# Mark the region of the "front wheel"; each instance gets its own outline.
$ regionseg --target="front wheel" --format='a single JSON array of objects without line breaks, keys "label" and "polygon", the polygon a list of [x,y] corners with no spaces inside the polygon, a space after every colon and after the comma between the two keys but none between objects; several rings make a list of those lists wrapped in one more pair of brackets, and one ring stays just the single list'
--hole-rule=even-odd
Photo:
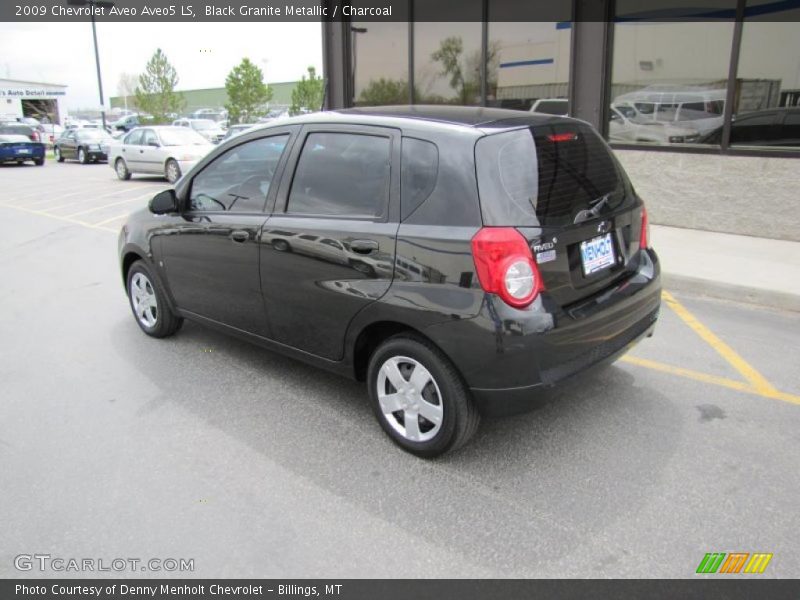
[{"label": "front wheel", "polygon": [[368,385],[374,411],[381,426],[394,442],[407,451],[421,457],[434,457],[458,448],[467,442],[477,430],[480,417],[469,391],[456,369],[444,354],[423,338],[402,334],[386,340],[372,355],[368,370]]},{"label": "front wheel", "polygon": [[127,282],[128,296],[133,313],[138,325],[147,335],[158,338],[166,337],[172,335],[181,327],[183,319],[173,313],[167,303],[165,292],[144,262],[140,259],[132,265],[128,273]]},{"label": "front wheel", "polygon": [[80,164],[84,164],[84,165],[88,163],[87,155],[84,149],[83,148],[79,148],[78,155],[78,160]]},{"label": "front wheel", "polygon": [[177,162],[173,159],[168,159],[165,166],[165,176],[169,183],[173,184],[177,182],[181,175],[180,167]]},{"label": "front wheel", "polygon": [[115,171],[117,175],[120,180],[128,180],[131,178],[131,174],[122,158],[118,158],[115,163]]}]

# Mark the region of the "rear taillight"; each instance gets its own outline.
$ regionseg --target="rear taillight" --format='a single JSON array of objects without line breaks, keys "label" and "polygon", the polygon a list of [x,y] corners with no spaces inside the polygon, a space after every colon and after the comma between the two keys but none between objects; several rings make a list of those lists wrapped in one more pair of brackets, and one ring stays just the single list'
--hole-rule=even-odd
[{"label": "rear taillight", "polygon": [[650,232],[649,221],[646,209],[643,205],[642,207],[641,223],[640,238],[640,249],[645,249],[650,248]]},{"label": "rear taillight", "polygon": [[515,308],[523,308],[531,304],[540,292],[544,289],[541,277],[528,244],[524,237],[515,228],[490,227],[481,229],[472,239],[472,252],[478,278],[482,289],[486,292],[499,295],[503,301]]}]

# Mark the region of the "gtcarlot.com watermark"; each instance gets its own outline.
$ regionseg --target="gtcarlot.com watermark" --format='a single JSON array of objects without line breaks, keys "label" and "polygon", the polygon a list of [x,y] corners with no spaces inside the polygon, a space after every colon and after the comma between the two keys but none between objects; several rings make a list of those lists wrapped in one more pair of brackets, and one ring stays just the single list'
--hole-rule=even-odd
[{"label": "gtcarlot.com watermark", "polygon": [[194,559],[176,558],[151,558],[147,559],[133,558],[88,558],[60,557],[47,554],[19,554],[14,559],[14,567],[20,571],[57,572],[113,572],[117,573],[128,572],[194,572]]}]

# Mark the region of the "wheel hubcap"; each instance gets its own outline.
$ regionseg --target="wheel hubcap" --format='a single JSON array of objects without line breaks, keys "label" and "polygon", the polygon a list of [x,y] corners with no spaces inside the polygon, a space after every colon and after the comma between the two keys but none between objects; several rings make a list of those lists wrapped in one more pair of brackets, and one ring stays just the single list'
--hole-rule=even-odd
[{"label": "wheel hubcap", "polygon": [[126,169],[125,164],[121,161],[117,163],[117,172],[120,177],[124,177]]},{"label": "wheel hubcap", "polygon": [[423,442],[432,439],[440,430],[443,419],[443,407],[442,398],[438,385],[432,375],[423,365],[413,358],[397,356],[386,360],[378,372],[377,390],[380,409],[385,419],[395,431],[410,441]]},{"label": "wheel hubcap", "polygon": [[171,181],[176,181],[178,178],[178,171],[177,167],[174,163],[170,163],[167,168],[168,172],[168,179]]},{"label": "wheel hubcap", "polygon": [[130,290],[131,301],[137,318],[141,324],[149,328],[154,327],[157,321],[158,315],[158,311],[157,302],[154,289],[148,278],[143,273],[135,273],[131,279]]}]

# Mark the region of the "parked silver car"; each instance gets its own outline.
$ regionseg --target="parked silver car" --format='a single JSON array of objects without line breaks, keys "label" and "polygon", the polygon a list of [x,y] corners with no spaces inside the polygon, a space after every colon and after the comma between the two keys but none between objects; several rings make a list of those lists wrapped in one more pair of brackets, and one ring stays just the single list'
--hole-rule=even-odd
[{"label": "parked silver car", "polygon": [[161,174],[171,183],[175,182],[215,146],[190,128],[167,126],[137,127],[128,133],[121,139],[110,145],[108,161],[122,181],[129,179],[133,173]]},{"label": "parked silver car", "polygon": [[178,119],[173,122],[173,126],[191,128],[212,143],[219,143],[225,136],[225,132],[217,122],[211,119],[201,118],[202,119],[188,118]]}]

